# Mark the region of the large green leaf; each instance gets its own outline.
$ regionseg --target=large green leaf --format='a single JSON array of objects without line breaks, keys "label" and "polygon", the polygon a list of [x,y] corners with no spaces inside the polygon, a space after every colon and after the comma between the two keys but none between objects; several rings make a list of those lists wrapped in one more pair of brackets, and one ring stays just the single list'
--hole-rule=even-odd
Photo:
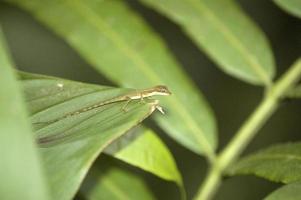
[{"label": "large green leaf", "polygon": [[85,1],[81,0],[54,0],[50,1],[44,0],[8,0],[8,1],[20,6],[33,14],[38,19],[46,24],[61,36],[98,70],[117,83],[127,87],[149,87],[158,84],[164,84],[168,86],[174,95],[169,98],[162,98],[161,102],[167,111],[167,116],[157,115],[155,118],[164,129],[174,138],[179,142],[195,152],[212,157],[217,144],[215,121],[212,115],[211,110],[198,90],[179,67],[166,48],[159,37],[127,6],[125,1],[119,0],[107,0],[103,1],[95,0],[89,0]]},{"label": "large green leaf", "polygon": [[35,146],[32,132],[30,128],[30,123],[27,117],[25,106],[22,100],[21,91],[15,77],[12,65],[6,51],[3,39],[2,31],[0,28],[0,69],[1,73],[0,84],[0,178],[0,199],[18,200],[22,199],[27,200],[37,199],[42,200],[49,199],[45,180],[43,175],[40,161],[38,157],[38,152]]},{"label": "large green leaf", "polygon": [[289,13],[297,17],[301,18],[301,1],[299,0],[274,0],[275,3],[283,9]]},{"label": "large green leaf", "polygon": [[300,200],[301,194],[301,182],[295,182],[297,183],[293,183],[283,186],[280,188],[276,190],[266,197],[264,200]]},{"label": "large green leaf", "polygon": [[[158,136],[156,136],[154,132],[141,126],[140,126],[135,129],[131,130],[125,135],[112,143],[103,151],[134,166],[139,167],[160,177],[175,182],[180,186],[182,186],[181,176],[176,166],[176,164],[170,152]],[[34,116],[45,115],[40,111],[46,108],[48,119],[44,121],[52,120],[48,117],[53,113],[57,116],[57,112],[49,110],[52,104],[62,103],[66,101],[66,98],[71,98],[74,103],[74,98],[79,97],[85,95],[90,99],[89,95],[101,88],[106,88],[106,94],[108,94],[109,87],[98,86],[87,84],[82,84],[68,81],[63,84],[60,79],[45,76],[26,73],[21,73],[23,82],[23,86],[28,97],[28,105],[32,113],[40,112],[41,113]],[[56,85],[64,84],[64,90]],[[66,108],[65,102],[62,107]]]},{"label": "large green leaf", "polygon": [[158,136],[151,130],[141,127],[137,127],[136,129],[132,129],[132,131],[113,143],[104,150],[104,152],[133,165],[157,175],[162,178],[168,180],[176,182],[181,188],[183,185],[182,180],[174,160],[172,156],[166,147],[162,142]]},{"label": "large green leaf", "polygon": [[134,100],[126,106],[127,112],[122,110],[126,102],[118,102],[105,105],[99,107],[79,114],[67,117],[62,117],[76,111],[120,95],[135,91],[134,89],[123,89],[87,84],[44,76],[34,75],[21,73],[22,84],[30,110],[32,114],[31,118],[36,127],[36,133],[41,143],[41,151],[52,191],[53,199],[71,199],[75,193],[88,170],[94,160],[103,149],[113,141],[151,114],[155,108],[156,100],[145,100],[143,103],[138,100]]},{"label": "large green leaf", "polygon": [[273,181],[277,182],[290,183],[296,181],[301,180],[301,142],[297,143],[291,143],[275,145],[246,157],[239,161],[235,164],[229,168],[228,174],[232,175],[247,174],[253,174],[264,178]]},{"label": "large green leaf", "polygon": [[151,191],[146,184],[142,178],[132,172],[121,167],[107,160],[100,159],[100,162],[92,168],[87,177],[80,191],[83,196],[88,200],[150,200],[155,199]]},{"label": "large green leaf", "polygon": [[165,15],[175,22],[182,26],[185,32],[195,41],[199,48],[205,51],[219,66],[223,71],[249,83],[269,85],[274,75],[274,61],[270,47],[263,33],[257,27],[241,10],[233,0],[172,0],[139,0],[146,5],[151,7]]}]

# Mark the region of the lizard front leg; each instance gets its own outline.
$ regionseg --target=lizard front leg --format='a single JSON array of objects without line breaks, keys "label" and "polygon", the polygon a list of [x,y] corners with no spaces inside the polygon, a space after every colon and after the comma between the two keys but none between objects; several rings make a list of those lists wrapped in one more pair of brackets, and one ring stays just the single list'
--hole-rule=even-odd
[{"label": "lizard front leg", "polygon": [[126,108],[131,101],[132,99],[131,98],[127,96],[126,99],[127,99],[125,104],[122,108],[123,113],[124,112],[127,112],[127,109]]}]

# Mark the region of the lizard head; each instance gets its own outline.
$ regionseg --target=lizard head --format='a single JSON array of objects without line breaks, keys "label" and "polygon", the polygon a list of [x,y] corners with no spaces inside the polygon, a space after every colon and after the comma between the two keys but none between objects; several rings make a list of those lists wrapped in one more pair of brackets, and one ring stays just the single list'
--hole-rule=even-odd
[{"label": "lizard head", "polygon": [[156,92],[159,94],[157,95],[171,95],[172,94],[166,86],[162,85],[158,85],[154,87]]}]

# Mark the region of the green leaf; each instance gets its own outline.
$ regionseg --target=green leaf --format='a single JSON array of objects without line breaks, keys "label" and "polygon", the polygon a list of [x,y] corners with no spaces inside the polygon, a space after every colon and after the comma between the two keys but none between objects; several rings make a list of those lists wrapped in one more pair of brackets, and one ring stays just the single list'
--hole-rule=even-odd
[{"label": "green leaf", "polygon": [[143,127],[137,127],[136,129],[132,129],[132,131],[113,143],[104,150],[104,152],[113,156],[117,158],[140,168],[144,170],[152,173],[164,179],[176,182],[180,187],[183,187],[181,176],[177,168],[174,160],[171,154],[164,144],[156,134],[151,130],[147,129]]},{"label": "green leaf", "polygon": [[301,18],[301,1],[299,0],[274,0],[275,3],[284,10],[293,15],[297,17]]},{"label": "green leaf", "polygon": [[159,124],[166,132],[180,143],[199,154],[204,154],[212,159],[217,143],[215,121],[210,109],[203,97],[197,89],[180,68],[161,40],[145,23],[142,19],[138,16],[127,6],[125,1],[119,0],[102,1],[94,0],[83,1],[83,0],[66,1],[59,0],[46,1],[36,0],[8,0],[11,2],[27,10],[61,36],[98,70],[117,83],[127,87],[140,88],[149,87],[159,84],[164,84],[168,86],[173,94],[171,98],[162,98],[160,102],[167,111],[167,115],[156,115],[155,118]]},{"label": "green leaf", "polygon": [[21,91],[15,77],[13,67],[5,47],[2,31],[0,28],[0,69],[1,73],[0,86],[0,163],[0,175],[1,179],[0,184],[0,195],[1,199],[18,200],[22,199],[27,200],[38,199],[42,200],[49,199],[46,184],[42,170],[41,163],[38,157],[37,149],[34,144],[33,135],[30,127],[30,123],[27,117],[25,106],[21,95]]},{"label": "green leaf", "polygon": [[107,159],[102,162],[96,163],[99,165],[94,165],[90,171],[80,191],[87,200],[147,200],[151,200],[156,199],[153,195],[150,189],[141,177],[140,177],[129,170],[124,169],[120,167]]},{"label": "green leaf", "polygon": [[40,150],[42,154],[53,196],[53,199],[71,199],[75,193],[94,160],[105,147],[133,127],[139,123],[153,112],[156,104],[156,100],[146,100],[142,102],[139,100],[133,100],[126,106],[127,112],[122,110],[126,102],[117,102],[101,106],[97,108],[67,117],[66,115],[106,100],[126,93],[136,91],[133,89],[121,89],[82,83],[49,77],[36,75],[32,75],[21,73],[21,81],[32,116],[31,117],[32,121],[35,125],[37,137],[38,137],[42,148]]},{"label": "green leaf", "polygon": [[271,80],[275,74],[274,59],[269,45],[263,33],[245,14],[233,0],[176,0],[172,1],[168,0],[139,0],[146,5],[158,11],[180,25],[192,40],[214,60],[223,71],[237,78],[253,84],[265,85],[267,86],[271,84]]},{"label": "green leaf", "polygon": [[289,184],[281,187],[273,192],[264,199],[265,200],[299,200],[301,196],[301,182],[297,182],[295,183]]},{"label": "green leaf", "polygon": [[292,98],[301,98],[301,85],[299,85],[289,91],[286,95],[287,97]]},{"label": "green leaf", "polygon": [[291,143],[275,145],[270,147],[248,156],[242,159],[228,169],[228,175],[252,174],[275,182],[290,183],[296,181],[301,180],[301,142],[296,143]]}]

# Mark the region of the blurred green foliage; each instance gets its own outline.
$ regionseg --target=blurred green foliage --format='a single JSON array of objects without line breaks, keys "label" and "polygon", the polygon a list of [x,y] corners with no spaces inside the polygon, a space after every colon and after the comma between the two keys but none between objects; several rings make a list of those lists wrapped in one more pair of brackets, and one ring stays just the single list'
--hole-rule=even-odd
[{"label": "blurred green foliage", "polygon": [[1,178],[0,187],[0,195],[1,199],[36,199],[47,200],[49,194],[47,190],[46,179],[44,179],[42,167],[38,155],[36,146],[33,139],[34,137],[30,127],[27,112],[26,114],[25,104],[22,98],[21,92],[21,88],[17,83],[17,78],[12,66],[13,65],[8,52],[7,51],[5,40],[3,36],[2,30],[0,27],[0,67],[2,76],[0,82],[0,103],[1,107],[0,112],[0,156],[0,174]]},{"label": "blurred green foliage", "polygon": [[[23,70],[66,77],[70,79],[111,85],[117,83],[124,87],[141,88],[159,84],[167,84],[173,92],[173,96],[160,98],[160,102],[167,111],[167,116],[154,115],[156,122],[146,121],[151,130],[142,128],[141,133],[149,132],[153,142],[148,143],[140,136],[141,141],[130,137],[116,142],[118,148],[106,149],[106,153],[167,180],[176,181],[181,187],[181,178],[170,154],[164,143],[155,135],[155,131],[171,150],[183,175],[185,188],[189,199],[193,197],[196,190],[203,179],[205,162],[202,158],[187,150],[163,134],[168,134],[185,147],[200,155],[205,155],[209,160],[213,160],[216,148],[221,149],[248,115],[258,103],[262,89],[247,85],[220,72],[212,66],[216,65],[226,73],[246,82],[267,86],[271,84],[276,71],[280,74],[300,56],[301,48],[301,34],[300,21],[283,12],[271,2],[255,1],[244,1],[236,2],[229,0],[221,2],[216,0],[150,1],[146,0],[132,1],[60,1],[10,0],[15,4],[30,12],[35,18],[8,4],[0,3],[0,19],[17,67]],[[122,180],[128,181],[133,177],[133,187],[140,191],[145,198],[172,199],[181,198],[174,184],[170,184],[138,170],[139,177],[127,171],[126,167],[117,167],[109,163],[108,172],[99,174],[99,168],[93,168],[90,173],[103,179],[92,180],[90,175],[84,182],[84,187],[79,196],[89,199],[102,199],[106,196],[98,196],[100,191],[109,195],[124,194],[130,189]],[[76,150],[81,151],[68,166],[61,167],[60,163],[69,162],[65,155],[69,152],[59,153],[72,148],[73,142],[54,149],[53,154],[46,148],[41,151],[48,169],[48,176],[52,181],[52,191],[56,198],[68,199],[75,193],[91,164],[98,154],[106,146],[91,142]],[[281,108],[251,144],[246,153],[276,142],[299,139],[298,132],[300,128],[298,111],[301,103],[295,101]],[[250,177],[234,177],[224,181],[215,199],[261,199],[276,188],[276,184]],[[297,2],[281,0],[274,1],[286,11],[298,17],[300,9]],[[119,199],[133,198],[141,199],[141,194],[133,195],[129,191],[128,196],[119,196],[113,197]],[[84,171],[72,166],[76,162],[85,162]],[[214,111],[213,114],[200,90],[201,88]],[[217,147],[217,128],[216,121],[218,122],[219,138],[220,142]],[[97,75],[93,69],[86,66],[92,66],[104,76]],[[29,89],[28,91],[40,93],[37,89]],[[70,176],[77,174],[73,179],[63,179]],[[36,107],[37,103],[32,103],[31,109]],[[277,60],[277,70],[273,61]],[[202,52],[210,56],[209,60]],[[54,154],[62,158],[57,160]],[[171,164],[164,165],[164,160]],[[42,88],[46,85],[36,84]],[[53,111],[55,115],[60,111]],[[248,184],[252,184],[253,191]]]}]

